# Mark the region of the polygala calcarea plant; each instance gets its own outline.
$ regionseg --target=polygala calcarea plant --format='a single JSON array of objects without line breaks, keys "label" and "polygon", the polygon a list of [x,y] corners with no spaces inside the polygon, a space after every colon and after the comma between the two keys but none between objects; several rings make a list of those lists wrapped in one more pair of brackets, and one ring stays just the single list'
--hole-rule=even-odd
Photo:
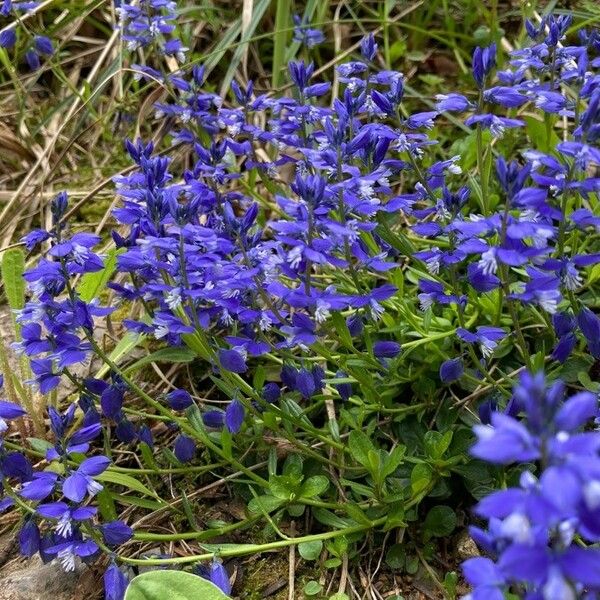
[{"label": "polygala calcarea plant", "polygon": [[[297,545],[307,562],[322,557],[326,569],[360,560],[363,543],[405,530],[394,550],[396,562],[435,539],[453,535],[460,511],[481,554],[462,564],[471,600],[567,600],[600,598],[600,444],[597,369],[600,353],[599,282],[600,278],[600,32],[576,27],[568,13],[525,21],[525,41],[509,52],[492,42],[472,52],[470,91],[447,89],[428,100],[414,93],[401,72],[381,68],[377,35],[368,34],[346,61],[318,74],[309,58],[327,39],[319,25],[295,16],[290,37],[305,57],[288,63],[288,85],[272,90],[235,78],[221,96],[190,47],[183,8],[168,0],[115,1],[123,60],[139,89],[158,89],[151,121],[166,133],[158,145],[147,139],[122,139],[131,165],[115,176],[112,239],[72,225],[73,205],[66,192],[56,193],[46,227],[30,230],[21,240],[28,257],[26,302],[16,313],[17,340],[11,347],[28,376],[4,372],[7,401],[0,402],[2,508],[22,513],[18,537],[21,552],[74,569],[79,561],[103,565],[106,599],[119,600],[137,590],[132,578],[144,565],[183,569],[213,583],[210,593],[234,594],[229,558]],[[0,13],[12,23],[0,31],[0,44],[19,68],[37,69],[54,55],[56,43],[39,32],[41,21],[20,21],[40,3],[4,1]],[[196,515],[197,489],[221,477],[229,481],[246,508],[238,520],[227,522]],[[173,379],[161,378],[157,394],[152,363],[187,365]],[[165,510],[173,526],[154,529],[147,514]],[[280,528],[301,516],[302,530],[289,536]],[[108,342],[98,333],[105,322],[112,334]]]}]

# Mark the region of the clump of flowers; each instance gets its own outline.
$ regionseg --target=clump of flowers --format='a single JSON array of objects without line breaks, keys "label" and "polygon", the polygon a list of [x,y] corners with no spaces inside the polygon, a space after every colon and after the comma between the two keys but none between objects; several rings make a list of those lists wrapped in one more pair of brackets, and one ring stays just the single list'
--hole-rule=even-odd
[{"label": "clump of flowers", "polygon": [[[133,169],[113,179],[121,202],[114,212],[111,259],[97,253],[98,236],[69,230],[67,194],[61,192],[51,204],[51,228],[33,230],[22,239],[28,252],[41,250],[41,258],[25,274],[30,296],[17,317],[21,338],[13,347],[30,360],[31,382],[45,396],[66,380],[75,386],[77,401],[61,413],[54,405],[47,408],[53,439],[44,456],[47,468],[36,473],[24,453],[3,451],[0,464],[7,482],[5,508],[17,504],[27,513],[19,536],[23,553],[58,559],[67,569],[104,551],[111,559],[105,578],[107,598],[121,599],[129,578],[120,563],[140,564],[117,550],[134,533],[123,521],[102,521],[93,503],[112,469],[109,449],[115,440],[138,450],[153,466],[157,455],[178,466],[166,470],[170,475],[192,469],[201,449],[262,489],[260,516],[287,507],[327,506],[344,514],[350,533],[389,525],[390,504],[413,509],[436,482],[402,487],[413,475],[400,469],[405,448],[388,438],[364,455],[341,442],[338,420],[353,434],[382,415],[423,413],[423,405],[411,402],[418,375],[431,368],[451,394],[484,389],[510,398],[505,414],[490,409],[499,403],[486,398],[480,409],[482,421],[473,455],[496,464],[538,462],[539,470],[523,468],[521,487],[497,492],[481,502],[477,512],[489,521],[489,531],[473,529],[474,537],[494,558],[477,558],[464,565],[475,598],[501,598],[507,589],[534,598],[570,600],[598,590],[596,551],[573,543],[597,541],[599,434],[579,430],[597,415],[597,396],[584,391],[563,402],[564,386],[557,382],[547,389],[543,375],[524,374],[511,397],[510,373],[542,363],[558,373],[573,355],[599,357],[600,320],[592,310],[586,269],[600,262],[594,243],[600,221],[594,212],[600,181],[591,171],[600,165],[599,33],[582,31],[579,46],[564,45],[570,18],[547,17],[538,25],[527,24],[530,44],[511,53],[507,70],[499,70],[496,44],[475,49],[471,63],[476,95],[438,94],[434,111],[406,99],[404,74],[376,68],[378,46],[374,35],[366,35],[354,60],[336,66],[340,92],[333,99],[331,83],[315,79],[315,64],[300,59],[289,62],[290,94],[258,94],[252,81],[232,84],[227,98],[208,90],[202,66],[176,71],[135,64],[134,69],[149,85],[158,81],[168,93],[155,107],[157,120],[167,119],[174,147],[187,154],[184,162],[142,140],[125,140]],[[121,322],[132,336],[194,357],[225,399],[201,398],[183,385],[154,395],[97,342],[94,322],[116,311],[129,314]],[[267,470],[256,472],[247,465],[251,452],[235,452],[253,435],[262,441],[270,431],[318,467],[351,461],[366,483],[351,486],[353,513],[343,504],[314,500],[329,488],[329,477],[315,475],[306,487],[297,464],[287,467],[283,492],[274,452]],[[119,6],[121,34],[129,52],[183,62],[187,50],[176,36],[177,5],[165,0],[144,0]],[[436,128],[448,112],[464,113],[477,179],[466,156],[439,148]],[[186,562],[212,561],[196,571],[230,594],[228,572],[216,556],[188,555]],[[107,280],[112,307],[83,295],[78,280],[98,274]],[[323,42],[323,34],[297,19],[293,38],[309,48]],[[0,405],[1,431],[24,413],[14,404]],[[76,365],[104,362],[107,377],[78,376]],[[529,132],[524,107],[543,121],[543,139]],[[173,449],[155,453],[154,421],[164,425],[160,440]],[[442,461],[412,456],[417,465],[429,464],[432,474]],[[562,140],[553,131],[560,116]],[[161,555],[159,563],[178,559]]]},{"label": "clump of flowers", "polygon": [[0,48],[13,49],[16,45],[20,35],[26,37],[27,41],[27,49],[25,53],[25,58],[28,65],[31,70],[35,70],[39,68],[41,64],[41,58],[50,57],[54,52],[54,46],[49,37],[39,34],[34,34],[23,26],[20,19],[30,11],[32,11],[41,3],[37,1],[22,1],[4,0],[0,8],[0,16],[6,18],[13,19],[8,24],[0,29]]},{"label": "clump of flowers", "polygon": [[583,391],[565,399],[565,385],[560,380],[548,385],[542,371],[535,374],[523,373],[513,392],[511,413],[523,418],[500,412],[493,412],[490,425],[475,425],[477,441],[470,451],[477,458],[498,465],[521,465],[518,485],[491,493],[476,506],[476,514],[488,521],[488,528],[471,527],[471,535],[489,557],[467,559],[463,566],[465,576],[474,588],[469,598],[504,598],[507,591],[525,590],[527,598],[559,599],[593,598],[600,590],[600,550],[586,545],[597,543],[600,539],[600,432],[586,429],[599,415],[598,395]]}]

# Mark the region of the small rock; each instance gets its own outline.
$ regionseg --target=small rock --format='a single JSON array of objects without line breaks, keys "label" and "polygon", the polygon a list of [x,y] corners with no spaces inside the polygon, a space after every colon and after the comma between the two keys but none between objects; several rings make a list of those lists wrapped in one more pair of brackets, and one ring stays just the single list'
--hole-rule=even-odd
[{"label": "small rock", "polygon": [[469,536],[468,532],[464,531],[458,538],[456,547],[457,549],[457,555],[463,560],[475,557],[480,556],[480,553],[473,539]]},{"label": "small rock", "polygon": [[[65,572],[57,561],[45,564],[36,556],[24,562],[20,561],[5,566],[0,572],[0,600],[65,600],[73,600],[75,596],[75,590],[83,573],[89,569],[82,563],[78,563],[74,572]],[[13,565],[17,568],[5,574]]]}]

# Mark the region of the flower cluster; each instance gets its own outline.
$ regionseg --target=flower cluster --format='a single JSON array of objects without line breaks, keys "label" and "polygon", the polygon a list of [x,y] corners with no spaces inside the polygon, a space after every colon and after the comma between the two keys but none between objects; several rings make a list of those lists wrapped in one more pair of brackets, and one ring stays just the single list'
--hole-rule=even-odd
[{"label": "flower cluster", "polygon": [[0,407],[0,467],[5,484],[4,491],[13,490],[0,501],[0,507],[3,511],[18,504],[28,508],[18,536],[20,550],[23,555],[30,557],[38,553],[45,563],[57,558],[66,570],[75,570],[76,559],[87,561],[95,558],[100,548],[95,539],[102,539],[107,547],[114,548],[130,539],[134,532],[123,522],[118,520],[101,524],[96,520],[97,508],[89,505],[87,501],[104,488],[96,478],[106,470],[110,462],[105,456],[92,456],[78,463],[74,463],[74,457],[90,451],[90,445],[101,433],[101,423],[88,412],[79,426],[74,424],[76,406],[72,405],[63,415],[52,407],[48,408],[50,424],[56,443],[48,449],[46,456],[49,466],[47,470],[35,472],[31,463],[22,452],[9,452],[4,446],[4,435],[8,430],[10,421],[24,417],[27,413],[19,406],[11,402],[1,401]]},{"label": "flower cluster", "polygon": [[[0,10],[0,16],[14,20],[0,30],[0,48],[12,49],[17,44],[18,38],[18,32],[17,25],[19,24],[21,16],[34,9],[40,4],[38,1],[25,1],[3,0]],[[41,57],[50,57],[54,52],[54,47],[52,42],[46,35],[33,34],[23,27],[19,29],[28,38],[27,49],[25,53],[25,58],[31,71],[39,68],[41,63]]]},{"label": "flower cluster", "polygon": [[45,394],[56,388],[62,375],[74,364],[83,362],[89,357],[92,347],[90,340],[94,327],[94,317],[110,314],[111,309],[100,307],[97,301],[84,302],[71,285],[75,276],[100,271],[103,267],[102,258],[90,249],[100,241],[97,236],[86,233],[78,233],[65,238],[63,218],[69,204],[66,193],[60,193],[53,201],[51,207],[53,225],[50,231],[40,229],[32,231],[22,239],[28,251],[32,251],[42,244],[51,245],[46,256],[24,275],[32,296],[16,319],[22,326],[22,340],[14,345],[15,350],[29,358],[35,381],[41,393]]},{"label": "flower cluster", "polygon": [[469,598],[503,599],[506,591],[523,589],[527,591],[526,598],[555,599],[595,598],[600,589],[600,551],[581,543],[597,543],[600,539],[600,434],[596,431],[585,431],[584,427],[599,415],[598,397],[594,394],[584,391],[565,399],[565,387],[561,380],[547,386],[544,373],[525,373],[514,389],[510,412],[515,415],[524,414],[522,419],[500,412],[492,412],[490,425],[475,425],[477,440],[471,451],[475,457],[497,465],[524,464],[519,479],[519,486],[493,492],[476,506],[476,513],[488,522],[488,528],[471,527],[471,534],[478,544],[492,558],[480,557],[467,560],[463,566],[466,579],[475,587]]},{"label": "flower cluster", "polygon": [[184,62],[186,49],[180,39],[173,35],[176,28],[176,21],[177,15],[176,2],[169,0],[140,0],[136,2],[123,2],[116,8],[119,15],[119,25],[122,30],[122,36],[128,51],[134,51],[145,47],[161,55],[176,57],[178,61]]},{"label": "flower cluster", "polygon": [[[174,462],[189,463],[196,458],[198,439],[211,451],[223,439],[221,458],[231,459],[231,434],[241,435],[260,421],[261,432],[281,420],[315,433],[311,410],[325,398],[360,404],[365,396],[377,412],[396,400],[398,366],[416,345],[441,341],[439,379],[454,386],[487,384],[505,392],[506,370],[546,360],[558,370],[580,346],[599,359],[600,319],[588,305],[585,269],[600,262],[593,244],[600,222],[593,209],[600,186],[598,141],[600,129],[599,33],[582,31],[579,46],[565,45],[570,19],[547,17],[538,25],[527,24],[530,44],[511,53],[508,70],[498,70],[496,45],[474,50],[471,66],[477,99],[456,93],[439,95],[433,111],[406,99],[403,73],[376,68],[377,44],[373,34],[364,37],[357,57],[336,67],[339,87],[316,79],[314,63],[290,61],[291,93],[278,96],[256,91],[253,82],[233,82],[226,98],[207,89],[203,67],[172,72],[173,56],[182,62],[186,49],[176,36],[175,2],[146,0],[119,5],[122,35],[129,51],[148,50],[168,59],[170,70],[136,64],[135,71],[147,80],[165,82],[166,99],[156,104],[156,118],[168,122],[173,145],[186,153],[185,162],[140,140],[124,142],[134,168],[114,179],[121,204],[113,210],[114,272],[106,270],[116,306],[107,307],[83,294],[77,281],[103,270],[106,260],[94,250],[100,238],[85,232],[68,233],[66,193],[52,201],[52,228],[33,230],[22,239],[27,251],[42,250],[41,257],[25,274],[31,296],[17,317],[22,338],[14,348],[29,358],[34,383],[43,395],[53,391],[65,377],[75,385],[80,399],[63,413],[48,408],[54,444],[45,455],[50,468],[36,473],[21,453],[0,453],[4,477],[15,482],[15,497],[30,509],[20,535],[23,553],[59,558],[66,568],[128,540],[133,532],[121,521],[101,524],[88,500],[103,488],[99,480],[111,461],[92,451],[107,423],[119,442],[153,448],[152,414],[132,410],[128,398],[134,393],[164,420]],[[540,461],[541,473],[525,470],[519,488],[498,492],[479,504],[479,514],[489,520],[489,532],[474,529],[474,537],[496,558],[471,560],[465,568],[475,598],[501,598],[504,590],[525,588],[532,598],[571,598],[600,586],[588,565],[596,566],[596,551],[574,546],[572,540],[597,541],[598,434],[578,432],[597,413],[596,396],[583,392],[564,402],[561,383],[546,389],[542,375],[524,375],[505,414],[483,410],[474,455],[495,463]],[[178,387],[151,398],[104,354],[94,333],[94,321],[117,309],[130,311],[122,325],[146,340],[193,350],[228,401],[224,410]],[[469,113],[464,120],[474,161],[439,147],[436,128],[449,112]],[[121,599],[128,580],[114,561],[105,574],[107,598]],[[110,374],[107,380],[77,376],[73,367],[96,356],[105,362]],[[309,48],[323,41],[322,33],[297,19],[293,38]],[[229,593],[227,572],[216,560],[201,573]],[[23,413],[17,406],[0,404],[0,431]],[[503,360],[502,348],[513,344],[520,352]],[[403,292],[406,281],[415,286],[415,299]],[[478,179],[465,175],[477,161]],[[532,127],[525,110],[541,118]]]}]

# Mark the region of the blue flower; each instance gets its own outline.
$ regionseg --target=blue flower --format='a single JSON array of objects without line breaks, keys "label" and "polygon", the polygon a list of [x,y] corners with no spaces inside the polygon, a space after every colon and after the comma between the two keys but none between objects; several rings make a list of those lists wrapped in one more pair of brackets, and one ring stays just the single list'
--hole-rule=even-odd
[{"label": "blue flower", "polygon": [[247,366],[243,354],[235,349],[219,349],[218,356],[220,365],[226,370],[235,373],[243,373],[247,371]]},{"label": "blue flower", "polygon": [[496,55],[496,44],[494,43],[489,46],[484,48],[478,47],[474,50],[472,61],[472,67],[473,77],[477,85],[480,89],[484,87],[486,77],[487,77],[495,65]]},{"label": "blue flower", "polygon": [[74,502],[80,502],[85,498],[86,493],[93,496],[103,489],[103,486],[93,479],[94,477],[104,472],[108,467],[110,463],[109,459],[103,456],[99,456],[86,459],[71,474],[67,476],[63,483],[62,487],[63,495]]},{"label": "blue flower", "polygon": [[176,457],[180,462],[184,463],[192,461],[196,452],[196,446],[194,440],[187,436],[181,434],[175,439],[174,449],[174,453]]},{"label": "blue flower", "polygon": [[294,41],[306,45],[309,49],[324,42],[325,40],[325,36],[321,30],[309,27],[303,23],[301,17],[298,15],[293,15],[294,25]]},{"label": "blue flower", "polygon": [[475,343],[479,344],[482,354],[485,358],[489,358],[495,350],[499,342],[506,337],[506,332],[501,328],[486,326],[477,327],[475,334],[463,328],[457,328],[457,334],[459,338],[468,343]]},{"label": "blue flower", "polygon": [[193,400],[189,393],[185,390],[181,389],[175,389],[170,392],[166,395],[166,399],[170,406],[175,410],[181,411],[186,409],[193,404]]},{"label": "blue flower", "polygon": [[440,379],[444,383],[449,383],[458,380],[462,375],[464,371],[464,367],[463,362],[461,358],[457,358],[453,359],[449,359],[443,362],[440,367],[439,372]]},{"label": "blue flower", "polygon": [[133,529],[120,520],[116,520],[104,524],[100,527],[105,543],[110,546],[117,546],[125,543],[133,537]]},{"label": "blue flower", "polygon": [[240,431],[245,415],[245,409],[243,404],[239,400],[235,399],[229,403],[225,412],[224,423],[230,433],[237,433]]},{"label": "blue flower", "polygon": [[109,566],[105,572],[103,578],[105,597],[106,600],[123,600],[129,581],[127,576],[113,561]]}]

